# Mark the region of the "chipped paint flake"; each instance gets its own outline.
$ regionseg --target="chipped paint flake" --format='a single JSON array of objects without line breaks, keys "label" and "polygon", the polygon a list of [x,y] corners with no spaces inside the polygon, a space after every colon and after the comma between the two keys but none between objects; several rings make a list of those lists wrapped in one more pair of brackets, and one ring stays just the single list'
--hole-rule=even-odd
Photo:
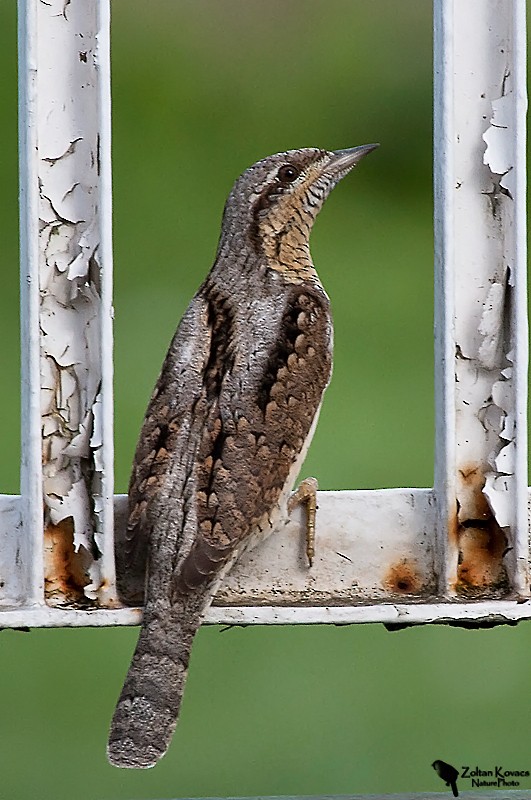
[{"label": "chipped paint flake", "polygon": [[496,473],[492,472],[487,475],[485,485],[483,492],[487,498],[489,505],[493,511],[500,527],[507,528],[511,526],[514,515],[512,493],[514,486],[514,477],[507,475],[502,475],[496,478]]},{"label": "chipped paint flake", "polygon": [[503,95],[491,102],[492,111],[490,119],[490,125],[483,135],[483,140],[487,144],[483,157],[483,163],[488,166],[492,173],[498,176],[502,176],[499,185],[514,198],[515,186],[515,176],[514,165],[515,161],[514,110],[514,102],[511,73],[506,70],[502,83]]}]

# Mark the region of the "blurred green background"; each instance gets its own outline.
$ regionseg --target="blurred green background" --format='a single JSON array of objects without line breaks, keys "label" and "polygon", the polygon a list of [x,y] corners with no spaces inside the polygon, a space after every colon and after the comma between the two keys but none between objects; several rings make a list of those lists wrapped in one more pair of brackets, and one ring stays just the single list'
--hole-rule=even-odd
[{"label": "blurred green background", "polygon": [[[433,438],[431,114],[431,3],[414,0],[270,0],[266,3],[255,0],[113,0],[113,40],[117,491],[124,491],[141,418],[169,340],[186,305],[212,262],[224,200],[236,175],[257,159],[281,149],[310,145],[336,149],[379,140],[383,146],[333,192],[317,222],[312,239],[313,258],[332,300],[336,331],[335,371],[304,473],[317,475],[322,489],[432,485]],[[477,632],[431,627],[389,633],[381,626],[203,629],[197,638],[181,721],[169,754],[156,769],[145,773],[117,771],[105,763],[107,726],[138,633],[132,629],[3,632],[0,637],[0,798],[86,799],[416,791],[444,789],[429,764],[438,757],[453,763],[531,770],[531,625]],[[16,111],[16,25],[14,0],[0,3],[1,245],[0,331],[4,380],[0,397],[0,433],[3,443],[0,482],[1,491],[18,493],[18,331]]]}]

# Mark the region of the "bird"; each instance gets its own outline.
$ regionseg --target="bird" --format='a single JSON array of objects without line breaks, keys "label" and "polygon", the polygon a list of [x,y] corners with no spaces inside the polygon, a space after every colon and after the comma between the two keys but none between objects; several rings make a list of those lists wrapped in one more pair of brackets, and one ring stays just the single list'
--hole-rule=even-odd
[{"label": "bird", "polygon": [[459,776],[459,771],[454,767],[448,763],[441,760],[437,760],[432,763],[433,769],[437,772],[438,776],[445,782],[445,784],[451,788],[454,797],[458,797],[459,793],[457,787],[457,779]]},{"label": "bird", "polygon": [[[329,301],[312,262],[308,241],[314,220],[333,187],[378,144],[333,151],[316,148],[293,149],[261,159],[238,177],[226,201],[215,262],[187,309],[172,340],[148,406],[135,453],[128,494],[128,523],[115,545],[117,588],[125,604],[144,604],[142,626],[126,679],[113,715],[107,749],[110,764],[128,769],[153,767],[166,752],[175,729],[181,703],[193,639],[221,581],[240,554],[287,520],[294,503],[307,497],[309,511],[315,510],[315,481],[303,482],[295,494],[291,492],[315,429],[324,391],[331,377],[333,328]],[[313,556],[313,520],[308,516],[308,556]]]}]

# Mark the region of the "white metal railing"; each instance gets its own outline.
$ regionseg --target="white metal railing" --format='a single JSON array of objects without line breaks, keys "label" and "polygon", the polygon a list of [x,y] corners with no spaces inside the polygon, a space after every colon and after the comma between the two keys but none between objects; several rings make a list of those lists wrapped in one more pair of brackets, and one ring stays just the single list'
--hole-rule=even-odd
[{"label": "white metal railing", "polygon": [[[415,623],[451,620],[510,621],[530,617],[527,473],[527,350],[525,193],[525,0],[434,0],[435,105],[435,234],[436,464],[434,489],[400,489],[319,493],[318,552],[311,572],[304,565],[300,517],[296,512],[289,526],[241,559],[222,586],[206,621],[232,623],[358,622]],[[124,529],[125,497],[113,497],[112,401],[111,212],[109,0],[19,1],[22,362],[23,439],[21,497],[0,496],[0,626],[110,625],[139,623],[140,609],[119,608],[114,587],[113,532]]]}]

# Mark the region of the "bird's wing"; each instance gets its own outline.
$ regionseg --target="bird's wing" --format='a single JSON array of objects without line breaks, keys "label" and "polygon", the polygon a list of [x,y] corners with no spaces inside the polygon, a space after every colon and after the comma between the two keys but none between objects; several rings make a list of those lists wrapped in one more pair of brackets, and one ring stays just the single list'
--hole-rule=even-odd
[{"label": "bird's wing", "polygon": [[119,541],[116,554],[119,594],[130,602],[141,602],[149,550],[150,561],[150,590],[155,598],[166,593],[170,576],[183,595],[214,582],[248,535],[258,529],[270,530],[275,511],[289,480],[294,481],[293,467],[304,448],[331,372],[331,328],[328,300],[323,292],[306,285],[284,288],[275,302],[277,313],[258,323],[255,306],[246,326],[246,316],[226,291],[207,282],[191,303],[172,341],[145,418],[135,457],[129,491],[130,514],[125,537]]},{"label": "bird's wing", "polygon": [[[216,304],[216,325],[213,329],[205,389],[208,400],[197,453],[196,493],[197,531],[189,551],[177,566],[174,578],[176,589],[183,595],[214,580],[245,538],[253,531],[272,528],[271,516],[286,491],[287,483],[295,480],[294,467],[303,452],[331,372],[331,324],[328,299],[325,294],[312,286],[292,286],[283,288],[280,312],[275,319],[264,320],[264,328],[253,345],[253,331],[242,330],[237,337],[232,329],[237,323],[220,296],[210,297],[208,302]],[[240,364],[232,343],[243,338],[247,340],[247,363]],[[267,338],[262,332],[269,327],[272,333],[265,348],[261,346]],[[216,353],[216,340],[223,330],[222,342]]]},{"label": "bird's wing", "polygon": [[[202,425],[200,396],[203,389],[203,375],[211,345],[211,327],[207,304],[198,293],[192,300],[172,340],[146,413],[136,449],[129,488],[129,515],[126,529],[117,537],[116,549],[117,582],[121,598],[130,603],[141,603],[143,599],[149,543],[153,530],[153,518],[160,516],[160,506],[166,495],[165,488],[170,478],[177,503],[176,514],[182,514],[178,498],[182,497],[187,471],[182,459],[189,460],[193,455],[191,428]],[[179,524],[172,526],[175,533]]]}]

